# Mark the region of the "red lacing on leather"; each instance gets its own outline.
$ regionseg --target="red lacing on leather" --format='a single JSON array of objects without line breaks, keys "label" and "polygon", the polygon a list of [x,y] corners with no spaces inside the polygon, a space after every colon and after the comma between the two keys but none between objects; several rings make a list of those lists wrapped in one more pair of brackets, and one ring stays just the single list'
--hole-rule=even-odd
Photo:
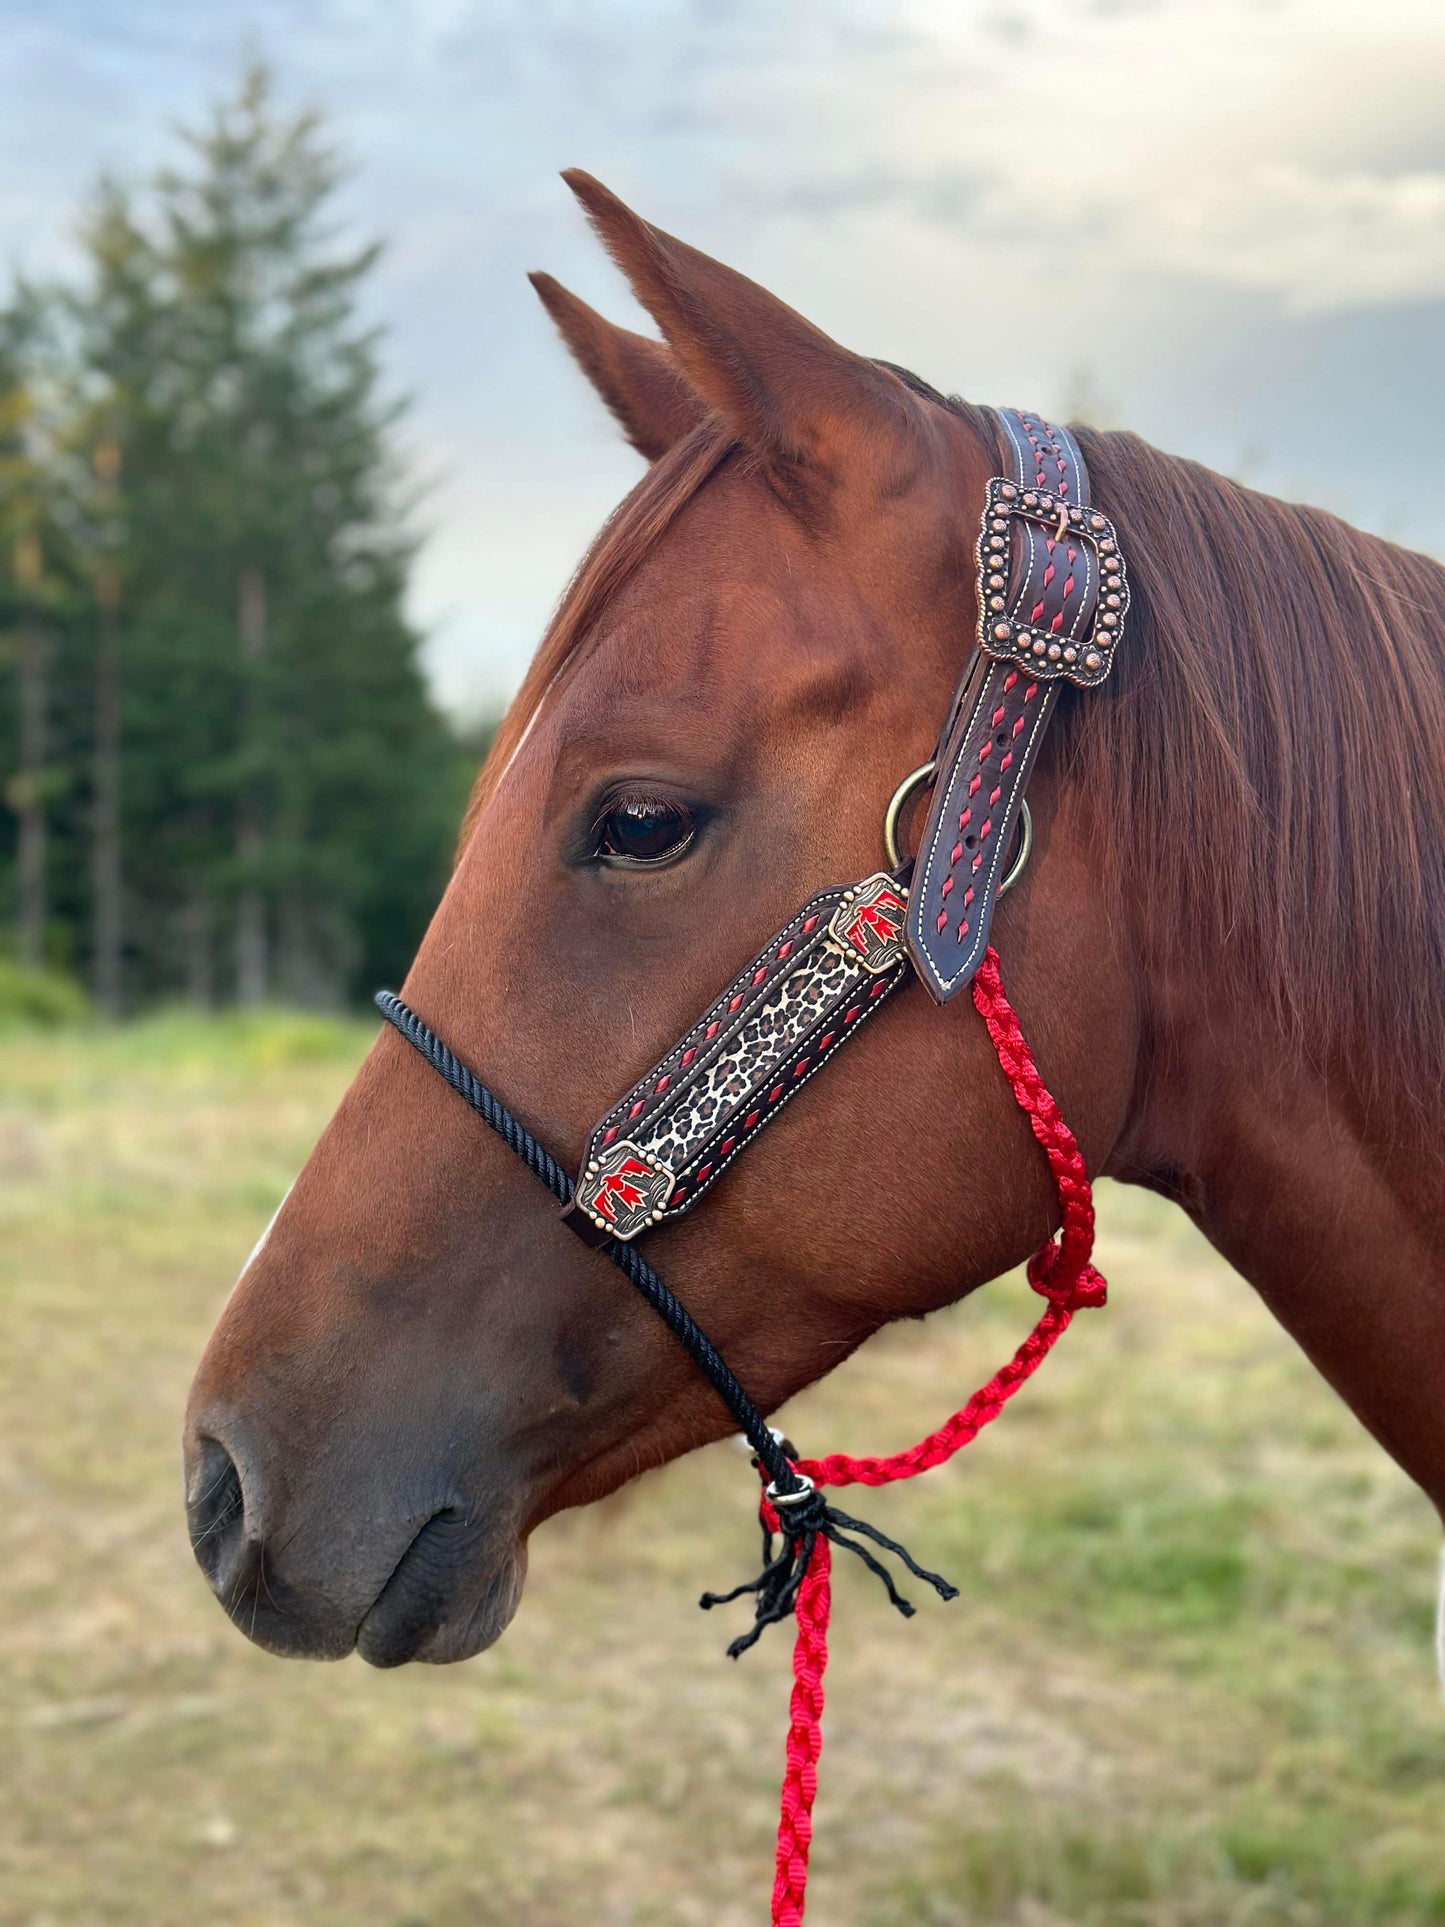
[{"label": "red lacing on leather", "polygon": [[[1021,420],[1035,457],[1037,486],[1046,488],[1051,486],[1045,471],[1046,461],[1051,458],[1058,473],[1051,490],[1059,500],[1067,500],[1069,493],[1068,465],[1062,448],[1047,425],[1028,415],[1021,415]],[[1062,605],[1050,622],[1050,633],[1057,635],[1062,631],[1069,598],[1076,587],[1073,568],[1077,558],[1077,549],[1066,544],[1069,571],[1062,593]],[[1055,575],[1054,553],[1058,539],[1057,535],[1045,535],[1047,564],[1043,576],[1043,587],[1047,589]],[[1045,602],[1041,597],[1033,607],[1029,619],[1032,624],[1038,624],[1044,612]],[[1039,429],[1049,438],[1047,456],[1040,438]]]},{"label": "red lacing on leather", "polygon": [[[958,817],[958,835],[949,857],[949,868],[940,890],[940,909],[936,921],[936,934],[941,936],[949,920],[946,900],[955,888],[955,871],[965,852],[964,834],[973,819],[972,800],[982,786],[983,778],[976,770],[967,790],[968,801]],[[973,840],[974,853],[969,874],[976,876],[985,859],[983,847],[994,829],[993,821],[989,818],[978,829]],[[991,736],[981,747],[978,757],[980,769],[988,760],[995,745]],[[957,924],[956,942],[961,945],[966,940],[970,926],[966,915]],[[1039,683],[1029,682],[1022,699],[1025,710],[1038,694]],[[1001,757],[998,768],[1000,778],[1007,772],[1014,759],[1010,748]],[[1008,695],[1018,682],[1018,672],[1012,669],[1003,683],[1003,694]],[[1012,725],[1011,739],[1016,739],[1026,726],[1027,717],[1021,714]],[[1006,713],[1006,705],[1000,704],[993,713],[990,727],[996,729]],[[962,907],[966,911],[974,901],[976,891],[969,885],[962,896]],[[1002,793],[1001,784],[994,787],[989,796],[989,808],[996,804]]]},{"label": "red lacing on leather", "polygon": [[[854,1458],[841,1454],[799,1462],[798,1469],[821,1487],[855,1484],[878,1486],[909,1478],[943,1463],[974,1439],[1033,1373],[1070,1324],[1075,1311],[1105,1304],[1106,1283],[1091,1262],[1094,1216],[1089,1178],[1076,1142],[1039,1073],[1003,989],[996,952],[990,946],[975,977],[971,992],[1005,1075],[1048,1160],[1062,1206],[1061,1232],[1034,1254],[1027,1267],[1028,1281],[1049,1303],[1040,1320],[1012,1358],[944,1425],[907,1451],[886,1457]],[[792,1690],[771,1916],[773,1927],[798,1927],[803,1919],[821,1736],[830,1606],[831,1545],[819,1533],[798,1596]],[[778,1514],[764,1500],[763,1517],[771,1531],[779,1531]]]}]

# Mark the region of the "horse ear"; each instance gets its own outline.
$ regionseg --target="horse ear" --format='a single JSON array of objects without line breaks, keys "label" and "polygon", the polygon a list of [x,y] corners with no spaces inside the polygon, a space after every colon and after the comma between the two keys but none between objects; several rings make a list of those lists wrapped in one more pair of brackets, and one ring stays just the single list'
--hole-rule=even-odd
[{"label": "horse ear", "polygon": [[688,434],[708,414],[707,405],[689,385],[667,346],[611,323],[549,275],[538,270],[528,277],[572,354],[622,428],[628,442],[649,460],[655,460]]},{"label": "horse ear", "polygon": [[690,385],[750,449],[774,462],[835,477],[861,444],[875,451],[891,442],[916,440],[920,412],[903,383],[874,363],[841,347],[782,301],[749,279],[641,219],[591,176],[575,168],[562,174],[599,236],[662,331]]}]

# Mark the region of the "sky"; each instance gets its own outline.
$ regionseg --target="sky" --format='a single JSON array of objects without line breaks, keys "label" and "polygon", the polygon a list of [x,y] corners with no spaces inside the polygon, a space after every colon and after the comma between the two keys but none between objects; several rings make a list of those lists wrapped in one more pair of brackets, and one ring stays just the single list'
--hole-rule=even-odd
[{"label": "sky", "polygon": [[616,319],[650,329],[591,237],[557,170],[585,166],[646,216],[764,283],[849,347],[911,366],[942,389],[1128,428],[1279,494],[1318,502],[1395,539],[1445,554],[1445,112],[1445,4],[1435,0],[732,0],[205,0],[6,0],[0,48],[0,262],[42,276],[74,265],[76,209],[99,171],[144,175],[255,53],[275,64],[284,101],[322,107],[355,171],[344,198],[347,222],[388,244],[369,299],[388,332],[388,374],[412,399],[405,454],[426,486],[412,602],[436,693],[460,714],[485,714],[515,688],[557,597],[594,531],[640,469],[557,342],[524,274],[543,266]]}]

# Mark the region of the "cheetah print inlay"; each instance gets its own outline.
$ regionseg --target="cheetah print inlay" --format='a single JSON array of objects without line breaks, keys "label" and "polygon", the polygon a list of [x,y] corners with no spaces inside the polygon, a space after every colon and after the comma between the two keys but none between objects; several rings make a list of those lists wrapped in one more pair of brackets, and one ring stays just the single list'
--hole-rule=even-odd
[{"label": "cheetah print inlay", "polygon": [[860,968],[829,947],[787,976],[738,1033],[734,1041],[698,1081],[685,1087],[679,1104],[634,1141],[675,1172],[680,1172],[714,1135],[726,1118],[764,1081],[789,1064],[797,1048],[827,1010],[853,986],[865,997],[869,981]]},{"label": "cheetah print inlay", "polygon": [[903,979],[908,966],[903,960],[891,973],[871,975],[828,939],[829,918],[849,893],[837,888],[811,899],[749,964],[669,1052],[593,1129],[586,1156],[589,1161],[605,1157],[613,1144],[626,1140],[668,1169],[678,1181],[665,1215],[685,1212],[736,1155]]}]

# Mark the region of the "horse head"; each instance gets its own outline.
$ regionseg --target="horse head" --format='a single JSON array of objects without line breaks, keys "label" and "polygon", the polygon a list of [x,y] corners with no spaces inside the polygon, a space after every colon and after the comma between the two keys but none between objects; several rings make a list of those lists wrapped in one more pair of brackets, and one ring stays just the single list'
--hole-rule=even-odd
[{"label": "horse head", "polygon": [[[974,546],[995,447],[985,418],[887,365],[847,351],[756,284],[642,221],[586,175],[568,179],[665,341],[617,329],[544,276],[537,289],[577,358],[651,468],[606,526],[567,594],[477,783],[453,876],[402,990],[406,999],[574,1169],[591,1128],[806,897],[879,868],[883,811],[901,776],[929,757],[978,623]],[[239,1626],[271,1651],[394,1662],[463,1659],[498,1637],[515,1609],[535,1526],[731,1429],[717,1398],[604,1258],[567,1234],[546,1194],[390,1030],[371,1052],[232,1293],[196,1376],[185,1435],[193,1544],[214,1589]],[[689,1217],[655,1231],[647,1249],[765,1411],[827,1372],[885,1322],[941,1308],[1024,1257],[1056,1222],[1049,1177],[966,997],[938,1008],[911,982]],[[994,933],[1034,1047],[1093,1168],[1111,1152],[1130,1101],[1138,1055],[1132,966],[1122,918],[1094,863],[1100,806],[1046,754],[1032,782],[1038,841],[1025,881],[1000,909]]]}]

